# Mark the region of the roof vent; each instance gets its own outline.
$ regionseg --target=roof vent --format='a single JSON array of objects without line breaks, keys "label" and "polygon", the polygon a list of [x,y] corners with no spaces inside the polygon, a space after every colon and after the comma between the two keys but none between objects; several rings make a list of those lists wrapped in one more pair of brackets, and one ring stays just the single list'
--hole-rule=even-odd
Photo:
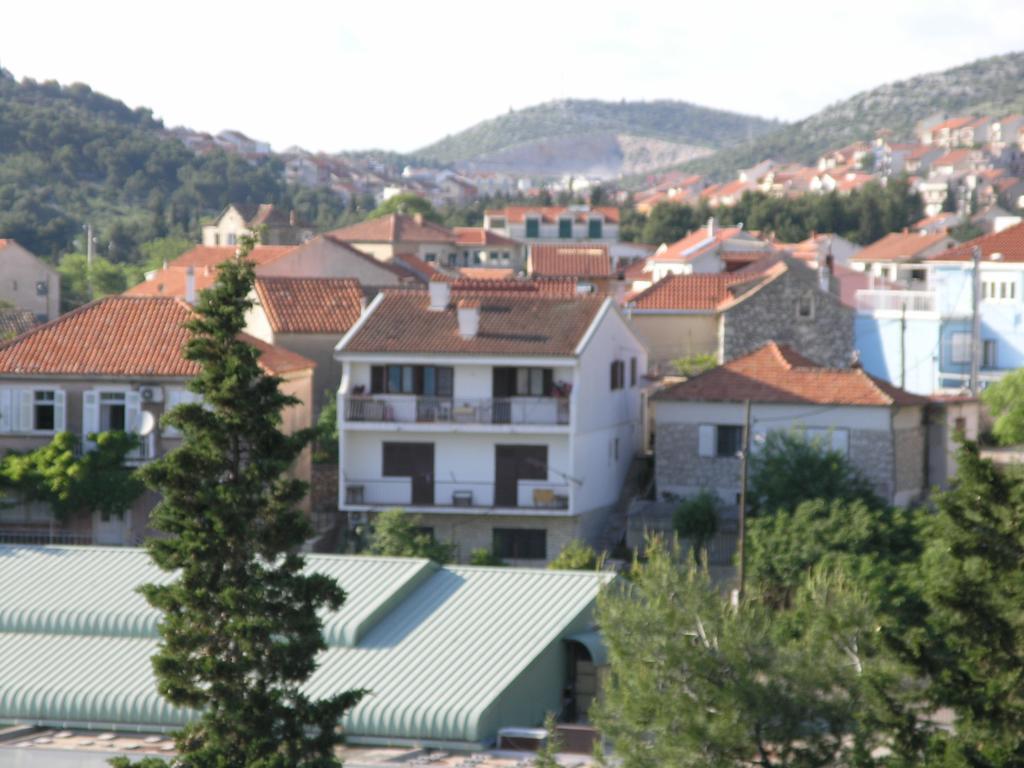
[{"label": "roof vent", "polygon": [[471,339],[476,337],[479,329],[480,313],[480,304],[478,300],[473,300],[463,299],[458,304],[457,312],[459,331],[460,336],[464,339]]},{"label": "roof vent", "polygon": [[447,309],[450,302],[450,286],[448,282],[436,278],[429,283],[429,292],[430,300],[429,309],[432,311],[443,311]]},{"label": "roof vent", "polygon": [[185,291],[185,301],[190,304],[195,304],[196,299],[195,278],[195,274],[193,266],[189,265],[186,270]]}]

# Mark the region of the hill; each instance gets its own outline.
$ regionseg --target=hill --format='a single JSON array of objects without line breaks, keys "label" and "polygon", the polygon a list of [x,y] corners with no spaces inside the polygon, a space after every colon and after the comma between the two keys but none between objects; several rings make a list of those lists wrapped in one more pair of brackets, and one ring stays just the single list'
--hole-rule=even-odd
[{"label": "hill", "polygon": [[295,193],[284,185],[280,161],[272,157],[256,164],[220,150],[197,156],[171,135],[148,109],[133,109],[82,84],[63,86],[55,82],[18,81],[0,68],[0,236],[14,238],[38,254],[55,261],[60,254],[82,247],[82,224],[93,224],[99,254],[119,263],[141,263],[143,243],[165,237],[197,238],[201,219],[219,212],[227,201],[255,203],[267,201],[295,206],[306,220],[315,221],[332,205],[341,204],[312,192]]},{"label": "hill", "polygon": [[558,174],[576,172],[607,176],[636,172],[661,165],[668,159],[681,161],[743,142],[778,128],[779,122],[668,100],[641,102],[608,102],[596,100],[562,100],[549,102],[487,120],[417,151],[417,155],[439,162],[475,169]]},{"label": "hill", "polygon": [[881,86],[836,103],[802,120],[761,136],[749,144],[726,149],[711,156],[682,164],[680,168],[721,178],[733,176],[735,171],[767,158],[779,161],[811,163],[825,150],[845,146],[855,141],[872,139],[880,130],[889,129],[896,140],[911,139],[915,122],[937,113],[967,113],[1003,115],[1024,110],[1024,51],[983,59],[941,72],[926,74]]}]

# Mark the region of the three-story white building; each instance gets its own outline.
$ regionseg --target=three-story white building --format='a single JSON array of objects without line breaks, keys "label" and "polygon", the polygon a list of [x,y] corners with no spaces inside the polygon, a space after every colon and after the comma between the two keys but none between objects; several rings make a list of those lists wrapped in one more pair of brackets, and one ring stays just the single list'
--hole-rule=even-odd
[{"label": "three-story white building", "polygon": [[506,560],[538,563],[550,560],[572,537],[595,541],[602,535],[629,468],[642,443],[642,378],[647,366],[647,352],[613,302],[595,297],[557,298],[535,293],[488,291],[463,295],[453,304],[449,283],[434,281],[429,292],[382,292],[336,347],[335,356],[343,364],[339,400],[340,481],[338,506],[349,513],[350,526],[362,522],[367,514],[397,506],[417,514],[438,540],[454,542],[463,561],[477,548],[486,548]]}]

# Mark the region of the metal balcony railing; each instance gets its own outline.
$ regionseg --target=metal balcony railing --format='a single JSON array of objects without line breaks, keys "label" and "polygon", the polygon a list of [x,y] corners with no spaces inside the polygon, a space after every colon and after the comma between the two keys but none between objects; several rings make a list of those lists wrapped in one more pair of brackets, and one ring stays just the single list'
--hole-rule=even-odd
[{"label": "metal balcony railing", "polygon": [[856,292],[856,307],[858,311],[901,311],[905,308],[909,312],[935,312],[937,304],[935,291],[922,290],[893,290],[861,289]]},{"label": "metal balcony railing", "polygon": [[377,396],[350,396],[345,399],[345,419],[349,421],[415,423],[546,425],[568,425],[570,417],[570,407],[568,398],[542,397],[481,398],[445,398],[404,395],[381,395]]},{"label": "metal balcony railing", "polygon": [[569,508],[569,489],[566,484],[536,480],[517,480],[513,501],[511,497],[501,498],[494,481],[434,481],[426,497],[414,501],[413,478],[354,479],[346,478],[343,506],[402,507],[426,508],[431,507],[462,507],[480,509],[501,508],[539,510],[564,510]]}]

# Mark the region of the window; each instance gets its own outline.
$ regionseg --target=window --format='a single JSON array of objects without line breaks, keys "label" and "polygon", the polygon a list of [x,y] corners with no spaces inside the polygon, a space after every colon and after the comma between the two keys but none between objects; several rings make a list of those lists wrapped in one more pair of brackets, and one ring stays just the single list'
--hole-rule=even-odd
[{"label": "window", "polygon": [[954,425],[954,430],[956,434],[965,435],[966,433],[966,421],[965,417],[956,417]]},{"label": "window", "polygon": [[503,559],[546,559],[546,531],[542,529],[516,529],[494,528],[492,542],[494,555]]},{"label": "window", "polygon": [[997,368],[997,340],[990,339],[983,341],[983,359],[982,363],[983,367],[992,369]]},{"label": "window", "polygon": [[743,426],[719,425],[716,429],[716,455],[719,457],[735,457],[742,449]]},{"label": "window", "polygon": [[563,217],[559,219],[558,228],[558,237],[564,239],[570,239],[572,236],[572,219]]},{"label": "window", "polygon": [[964,332],[956,332],[951,335],[950,346],[950,361],[955,364],[967,364],[971,362],[971,334]]},{"label": "window", "polygon": [[630,360],[630,386],[635,387],[637,383],[637,360],[634,356]]},{"label": "window", "polygon": [[625,375],[625,366],[624,361],[616,360],[611,363],[610,370],[610,385],[612,390],[622,389],[624,387]]},{"label": "window", "polygon": [[56,393],[51,390],[38,390],[34,393],[33,420],[33,429],[37,431],[54,431],[56,426]]},{"label": "window", "polygon": [[548,368],[531,368],[497,367],[493,370],[493,381],[492,396],[496,398],[503,398],[517,396],[548,397],[552,391],[553,379],[553,371]]},{"label": "window", "polygon": [[479,265],[482,263],[481,252],[478,250],[473,252],[473,265]]},{"label": "window", "polygon": [[437,254],[433,252],[429,252],[424,255],[424,260],[429,263],[435,263],[437,260]]},{"label": "window", "polygon": [[591,218],[588,223],[588,238],[593,239],[601,239],[603,236],[603,221],[599,218]]},{"label": "window", "polygon": [[226,239],[227,241],[227,245],[235,245],[237,240],[236,234],[232,233],[233,234],[228,234]]},{"label": "window", "polygon": [[388,366],[371,366],[371,394],[410,394],[440,397],[453,397],[453,367],[447,366],[386,365]]},{"label": "window", "polygon": [[490,229],[504,229],[506,226],[506,221],[504,217],[492,217],[490,220]]},{"label": "window", "polygon": [[538,238],[539,236],[540,223],[538,218],[534,216],[526,218],[525,236],[528,238]]},{"label": "window", "polygon": [[126,431],[126,404],[125,392],[100,392],[99,432],[116,431]]},{"label": "window", "polygon": [[797,303],[797,317],[804,319],[811,319],[814,315],[814,297],[811,292],[807,292],[800,297]]}]

